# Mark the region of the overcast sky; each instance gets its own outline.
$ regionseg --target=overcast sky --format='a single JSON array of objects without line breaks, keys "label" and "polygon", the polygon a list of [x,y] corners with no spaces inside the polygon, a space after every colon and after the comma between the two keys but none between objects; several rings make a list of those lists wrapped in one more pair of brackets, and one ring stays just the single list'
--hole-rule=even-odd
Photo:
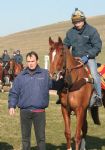
[{"label": "overcast sky", "polygon": [[63,21],[68,20],[70,19],[71,15],[74,11],[75,8],[78,8],[84,12],[87,17],[91,16],[104,15],[105,15],[105,0],[0,0],[0,36],[3,36],[14,33],[38,27],[55,23]]}]

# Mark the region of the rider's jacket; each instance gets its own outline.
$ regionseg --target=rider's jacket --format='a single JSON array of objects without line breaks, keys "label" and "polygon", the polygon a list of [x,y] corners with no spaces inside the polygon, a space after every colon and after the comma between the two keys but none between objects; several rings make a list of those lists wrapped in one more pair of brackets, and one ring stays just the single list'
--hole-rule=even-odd
[{"label": "rider's jacket", "polygon": [[76,57],[81,57],[87,55],[89,55],[89,58],[94,59],[99,53],[100,51],[101,53],[102,42],[98,33],[96,29],[88,24],[86,22],[85,24],[81,30],[78,30],[74,27],[67,31],[66,36],[63,42],[65,46],[69,47],[72,46],[72,55]]},{"label": "rider's jacket", "polygon": [[16,54],[13,58],[16,62],[17,63],[22,64],[23,58],[21,54]]}]

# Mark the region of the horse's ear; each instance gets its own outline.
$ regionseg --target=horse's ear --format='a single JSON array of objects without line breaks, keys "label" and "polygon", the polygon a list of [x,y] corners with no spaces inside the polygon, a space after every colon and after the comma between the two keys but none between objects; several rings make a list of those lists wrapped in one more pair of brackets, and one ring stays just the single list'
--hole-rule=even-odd
[{"label": "horse's ear", "polygon": [[54,43],[54,42],[51,38],[50,36],[49,39],[49,45],[55,44]]},{"label": "horse's ear", "polygon": [[62,43],[62,41],[61,37],[58,37],[58,42],[61,43]]}]

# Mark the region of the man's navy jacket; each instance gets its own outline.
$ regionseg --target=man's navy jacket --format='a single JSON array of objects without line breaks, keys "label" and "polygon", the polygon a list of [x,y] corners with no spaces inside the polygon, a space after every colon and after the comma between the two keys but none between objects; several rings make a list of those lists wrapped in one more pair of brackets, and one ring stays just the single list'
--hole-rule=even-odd
[{"label": "man's navy jacket", "polygon": [[[24,69],[15,79],[13,83],[13,85],[9,93],[9,100],[8,102],[9,106],[7,107],[12,108],[16,108],[16,106],[17,106],[22,109],[43,109],[47,107],[48,107],[49,101],[49,89],[52,89],[54,86],[56,89],[55,81],[54,81],[50,79],[48,71],[37,66],[33,74],[31,75],[28,68]],[[59,86],[58,84],[57,86]]]}]

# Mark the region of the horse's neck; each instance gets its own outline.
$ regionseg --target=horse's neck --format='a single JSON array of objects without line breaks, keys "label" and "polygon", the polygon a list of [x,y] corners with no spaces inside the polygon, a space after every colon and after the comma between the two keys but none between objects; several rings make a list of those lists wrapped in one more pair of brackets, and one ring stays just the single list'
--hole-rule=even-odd
[{"label": "horse's neck", "polygon": [[77,76],[77,72],[76,69],[73,69],[74,68],[76,67],[76,61],[70,52],[70,50],[68,49],[66,49],[66,68],[70,70],[72,69],[72,71],[71,70],[72,81],[74,82],[77,78],[78,74]]},{"label": "horse's neck", "polygon": [[1,63],[0,66],[0,70],[4,69],[3,68]]},{"label": "horse's neck", "polygon": [[14,74],[17,75],[21,72],[22,68],[21,64],[16,64],[15,62],[14,67]]},{"label": "horse's neck", "polygon": [[76,62],[74,58],[71,54],[69,50],[70,49],[66,49],[66,65],[68,68],[73,67],[71,68],[76,67]]}]

